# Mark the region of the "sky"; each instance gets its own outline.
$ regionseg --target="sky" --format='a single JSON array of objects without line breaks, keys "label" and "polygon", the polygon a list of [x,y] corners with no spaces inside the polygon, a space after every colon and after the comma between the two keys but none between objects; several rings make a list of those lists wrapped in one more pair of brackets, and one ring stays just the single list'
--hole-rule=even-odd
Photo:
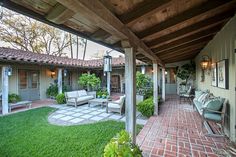
[{"label": "sky", "polygon": [[[106,51],[110,51],[110,55],[113,57],[125,56],[123,54],[117,51],[111,51],[112,50],[111,49],[104,46],[96,43],[89,40],[88,39],[87,46],[87,47],[85,55],[85,60],[92,59],[97,59],[97,57],[98,55],[100,59],[105,53],[106,55]],[[83,59],[83,48],[79,47],[79,50],[78,59]],[[9,47],[14,48],[8,43],[6,43],[2,41],[0,41],[0,46],[3,47]],[[70,48],[68,51],[68,49],[64,51],[63,52],[67,54],[68,57],[72,57],[71,56]],[[73,58],[75,58],[76,54],[76,47],[74,44],[73,49]],[[3,11],[3,13],[5,9],[4,7]],[[19,16],[23,16],[25,15],[21,15]],[[1,17],[4,18],[4,17],[5,16]],[[63,32],[62,29],[61,31]]]},{"label": "sky", "polygon": [[[92,59],[96,59],[95,56],[97,52],[98,54],[103,56],[106,52],[106,51],[110,51],[111,49],[104,46],[88,40],[86,52],[85,56],[85,60]],[[118,57],[121,56],[119,55],[124,56],[123,54],[117,51],[113,51],[109,54],[113,57]],[[82,59],[83,57],[83,49],[79,49],[79,59]],[[74,52],[73,54],[75,57],[76,48],[74,48]],[[72,56],[71,55],[69,51],[68,56]]]}]

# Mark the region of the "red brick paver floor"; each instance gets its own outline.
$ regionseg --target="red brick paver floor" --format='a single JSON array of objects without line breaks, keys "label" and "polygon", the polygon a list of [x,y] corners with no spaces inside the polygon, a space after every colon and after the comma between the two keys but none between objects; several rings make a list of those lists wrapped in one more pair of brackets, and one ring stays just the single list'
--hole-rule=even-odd
[{"label": "red brick paver floor", "polygon": [[[145,157],[147,156],[154,157],[160,156],[171,157],[180,157],[184,156],[188,157],[192,156],[193,157],[217,157],[216,151],[226,147],[226,146],[229,141],[225,138],[220,137],[215,137],[203,136],[201,126],[201,121],[200,117],[197,112],[193,110],[193,107],[186,103],[179,104],[178,96],[169,96],[164,104],[161,104],[158,116],[154,116],[149,119],[147,123],[141,131],[137,137],[137,142],[140,146],[142,150]],[[206,130],[203,131],[206,133]]]}]

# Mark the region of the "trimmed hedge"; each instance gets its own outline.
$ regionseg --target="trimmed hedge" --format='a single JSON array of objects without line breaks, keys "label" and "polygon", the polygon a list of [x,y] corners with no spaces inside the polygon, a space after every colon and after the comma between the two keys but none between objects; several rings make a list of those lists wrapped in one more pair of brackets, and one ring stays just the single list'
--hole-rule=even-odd
[{"label": "trimmed hedge", "polygon": [[[154,108],[153,97],[149,97],[151,98],[146,99],[138,104],[137,107],[138,111],[141,112],[142,115],[147,117],[151,117],[154,113]],[[158,100],[159,104],[161,102],[161,98],[159,96]]]},{"label": "trimmed hedge", "polygon": [[58,104],[65,104],[66,102],[65,96],[63,92],[62,94],[58,94],[56,97],[56,100]]}]

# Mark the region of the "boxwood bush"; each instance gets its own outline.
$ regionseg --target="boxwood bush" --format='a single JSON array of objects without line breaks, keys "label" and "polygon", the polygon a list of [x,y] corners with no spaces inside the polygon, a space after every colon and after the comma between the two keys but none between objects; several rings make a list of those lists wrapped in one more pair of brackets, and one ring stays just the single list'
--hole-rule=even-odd
[{"label": "boxwood bush", "polygon": [[133,144],[132,144],[130,135],[124,130],[121,131],[121,132],[116,135],[117,136],[111,139],[111,140],[106,146],[104,150],[104,157],[142,157],[142,155],[141,151],[137,145]]},{"label": "boxwood bush", "polygon": [[65,104],[66,102],[65,96],[63,92],[62,94],[58,94],[56,97],[56,100],[58,104]]},{"label": "boxwood bush", "polygon": [[142,115],[148,117],[152,116],[154,113],[154,108],[153,97],[151,97],[139,103],[137,107],[139,112],[141,112]]},{"label": "boxwood bush", "polygon": [[[138,111],[141,112],[142,115],[147,117],[151,117],[154,113],[154,108],[153,97],[149,97],[151,98],[146,99],[138,104],[137,107]],[[161,102],[161,98],[159,97],[158,96],[158,100],[159,104]]]}]

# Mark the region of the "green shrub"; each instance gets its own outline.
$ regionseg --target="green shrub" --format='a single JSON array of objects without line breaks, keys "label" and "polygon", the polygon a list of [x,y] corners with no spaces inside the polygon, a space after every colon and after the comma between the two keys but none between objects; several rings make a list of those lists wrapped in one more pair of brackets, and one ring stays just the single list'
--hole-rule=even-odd
[{"label": "green shrub", "polygon": [[139,103],[137,107],[139,112],[141,112],[142,115],[148,117],[152,116],[154,113],[154,108],[153,97],[151,97]]},{"label": "green shrub", "polygon": [[63,92],[62,94],[58,94],[56,97],[56,100],[58,104],[65,104],[66,102],[65,96]]},{"label": "green shrub", "polygon": [[116,135],[117,136],[111,139],[111,140],[106,146],[104,150],[104,157],[142,157],[142,155],[141,151],[137,145],[133,144],[132,144],[130,135],[124,130],[121,131],[121,132]]},{"label": "green shrub", "polygon": [[21,101],[21,99],[19,95],[12,93],[14,94],[9,94],[8,97],[8,102],[11,103],[15,103]]},{"label": "green shrub", "polygon": [[[154,113],[154,106],[153,97],[149,97],[151,98],[146,99],[138,104],[137,107],[138,111],[144,116],[149,117],[153,115]],[[161,102],[161,98],[159,95],[158,100],[159,105]]]},{"label": "green shrub", "polygon": [[[47,97],[51,97],[55,98],[58,94],[58,86],[55,82],[54,84],[50,84],[49,88],[46,90],[46,93]],[[66,90],[67,92],[67,87],[63,85],[62,90],[63,94]]]}]

